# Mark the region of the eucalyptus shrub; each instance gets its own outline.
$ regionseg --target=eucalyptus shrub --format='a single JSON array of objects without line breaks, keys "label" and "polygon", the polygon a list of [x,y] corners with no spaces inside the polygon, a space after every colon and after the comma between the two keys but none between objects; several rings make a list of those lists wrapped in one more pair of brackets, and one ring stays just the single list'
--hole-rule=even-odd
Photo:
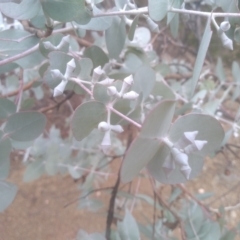
[{"label": "eucalyptus shrub", "polygon": [[[0,78],[0,117],[1,121],[0,140],[0,209],[2,213],[13,201],[17,193],[17,186],[7,181],[10,168],[10,153],[14,150],[25,149],[24,160],[26,167],[23,181],[31,181],[45,174],[51,175],[69,173],[73,179],[88,178],[81,186],[80,208],[100,209],[102,203],[93,198],[86,199],[94,190],[94,181],[98,181],[103,176],[96,174],[100,169],[107,174],[109,170],[108,166],[115,157],[123,158],[117,181],[112,189],[105,233],[88,233],[84,230],[79,230],[77,239],[110,239],[135,240],[140,239],[140,232],[148,239],[178,239],[171,234],[176,227],[181,229],[181,239],[196,239],[200,240],[215,239],[234,239],[237,231],[228,230],[218,220],[220,212],[213,211],[188,192],[182,183],[194,178],[201,173],[206,155],[212,157],[228,143],[232,135],[238,137],[239,123],[239,111],[233,116],[226,113],[223,106],[226,101],[238,101],[240,92],[239,83],[240,68],[237,62],[233,62],[232,69],[233,81],[227,80],[220,57],[214,71],[206,59],[213,32],[217,35],[224,49],[233,50],[234,42],[240,43],[240,15],[237,0],[225,0],[187,1],[181,0],[148,0],[147,6],[139,7],[138,1],[122,0],[109,1],[97,0],[2,0],[0,4]],[[171,67],[169,62],[159,56],[155,49],[151,36],[158,37],[169,26],[173,38],[177,38],[179,27],[193,16],[198,16],[206,20],[205,25],[193,68],[183,57]],[[127,183],[140,177],[150,178],[155,195],[154,199],[142,195],[129,197],[145,200],[156,209],[160,209],[165,213],[153,223],[145,226],[136,221],[127,207],[123,219],[118,218],[117,227],[112,229],[114,214],[114,206],[120,182]],[[43,134],[46,123],[44,112],[59,106],[59,104],[44,110],[32,110],[34,103],[29,90],[33,92],[37,100],[41,102],[48,87],[56,100],[66,98],[69,91],[82,97],[82,102],[74,111],[71,117],[65,119],[71,127],[70,137],[62,139],[59,130],[52,126],[47,134]],[[131,124],[138,132],[136,138],[126,144],[117,137]],[[173,184],[174,190],[167,203],[158,191],[159,184]],[[183,198],[180,207],[168,207],[184,192],[189,194],[191,201]],[[183,75],[179,79],[175,79],[176,74]],[[172,74],[169,80],[164,77],[168,74]],[[229,130],[224,134],[223,125]]]}]

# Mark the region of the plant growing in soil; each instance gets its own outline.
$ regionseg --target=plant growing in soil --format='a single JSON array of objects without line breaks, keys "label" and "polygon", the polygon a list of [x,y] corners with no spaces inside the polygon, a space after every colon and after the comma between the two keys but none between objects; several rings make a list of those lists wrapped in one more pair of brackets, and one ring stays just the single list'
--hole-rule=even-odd
[{"label": "plant growing in soil", "polygon": [[[238,138],[239,124],[240,68],[237,61],[232,62],[232,73],[225,74],[221,58],[212,59],[209,48],[213,34],[217,37],[220,51],[225,48],[229,53],[237,48],[240,41],[240,21],[239,2],[235,0],[189,0],[150,0],[141,2],[128,0],[105,1],[101,0],[5,0],[0,2],[0,117],[1,121],[0,140],[0,213],[10,206],[17,194],[17,186],[8,181],[10,166],[10,152],[24,153],[22,160],[26,167],[23,181],[32,181],[43,175],[69,174],[80,186],[79,208],[101,209],[102,203],[94,197],[94,193],[107,190],[110,194],[110,199],[108,204],[105,230],[100,233],[90,233],[81,228],[75,238],[88,240],[99,239],[115,240],[160,239],[193,239],[200,240],[215,239],[228,240],[235,239],[240,230],[236,227],[230,227],[224,217],[225,213],[239,207],[239,203],[233,206],[227,206],[217,209],[203,201],[213,195],[197,195],[190,192],[183,184],[201,175],[205,158],[223,155],[228,151],[236,157],[239,146],[233,142],[232,138]],[[50,111],[56,111],[64,105],[70,108],[71,116],[61,116],[62,120],[69,130],[67,136],[62,137],[54,122],[46,124]],[[153,217],[144,224],[134,218],[133,212],[137,203],[146,202],[153,208]],[[115,185],[105,188],[96,187],[110,174],[113,161],[120,162]],[[149,196],[140,193],[141,180],[150,182],[153,194]],[[193,45],[184,42],[191,33],[198,44]],[[162,193],[164,186],[171,186],[171,192],[164,197]],[[79,106],[73,107],[71,98],[78,98]],[[130,188],[133,180],[137,182],[135,189]],[[232,165],[231,160],[225,171]]]}]

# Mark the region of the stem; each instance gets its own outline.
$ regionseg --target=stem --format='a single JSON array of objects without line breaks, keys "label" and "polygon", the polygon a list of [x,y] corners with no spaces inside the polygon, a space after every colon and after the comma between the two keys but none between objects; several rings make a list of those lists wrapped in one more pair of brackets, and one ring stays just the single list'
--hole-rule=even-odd
[{"label": "stem", "polygon": [[109,204],[109,208],[107,217],[106,228],[106,238],[107,240],[111,240],[111,228],[112,222],[114,218],[114,211],[115,201],[117,194],[120,183],[120,169],[122,168],[119,168],[118,176],[115,184],[113,188],[112,193]]},{"label": "stem", "polygon": [[91,97],[92,99],[93,97],[93,93],[90,91],[92,90],[90,90],[84,85],[80,79],[76,78],[72,78],[68,79],[76,83],[84,89]]},{"label": "stem", "polygon": [[131,123],[137,127],[141,129],[142,126],[140,124],[129,118],[117,110],[112,107],[113,106],[108,106],[108,110],[109,109],[113,112],[121,117],[127,121]]},{"label": "stem", "polygon": [[[179,9],[171,7],[168,11],[168,12],[179,13],[195,15],[206,17],[212,16],[213,17],[240,17],[240,14],[238,13],[220,13],[204,12],[191,10],[183,9]],[[129,15],[148,14],[148,7],[144,7],[142,8],[131,10],[126,10],[107,12],[93,15],[93,17],[113,16]]]},{"label": "stem", "polygon": [[142,13],[144,14],[148,13],[148,8],[146,7],[141,8],[132,10],[124,10],[118,11],[106,12],[93,15],[92,17],[96,17],[111,16],[127,15],[137,15]]},{"label": "stem", "polygon": [[13,62],[26,56],[29,55],[34,52],[38,50],[39,46],[39,44],[36,44],[36,45],[29,49],[21,53],[5,59],[0,61],[0,66],[1,66],[8,63]]},{"label": "stem", "polygon": [[[121,165],[118,172],[118,176],[115,184],[113,188],[112,193],[109,204],[108,215],[107,213],[106,231],[106,238],[107,240],[111,240],[111,226],[114,219],[114,212],[115,204],[115,200],[117,196],[118,191],[120,183],[120,177]],[[133,140],[133,136],[131,131],[128,131],[128,136],[126,149],[124,155],[125,155]],[[123,157],[124,159],[124,156]]]}]

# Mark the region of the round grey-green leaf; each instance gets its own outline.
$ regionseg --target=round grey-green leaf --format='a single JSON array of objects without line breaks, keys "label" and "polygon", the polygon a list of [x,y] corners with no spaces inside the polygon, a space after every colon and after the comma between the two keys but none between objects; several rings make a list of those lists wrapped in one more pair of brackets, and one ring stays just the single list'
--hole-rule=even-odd
[{"label": "round grey-green leaf", "polygon": [[91,133],[94,128],[96,128],[101,121],[106,121],[107,114],[107,110],[104,104],[99,102],[93,101],[89,102],[87,102],[80,105],[76,110],[73,116],[72,121],[72,127],[73,135],[76,139],[76,140],[80,141],[86,137]]},{"label": "round grey-green leaf", "polygon": [[151,18],[155,21],[160,21],[166,16],[168,9],[168,0],[149,0],[148,3],[149,14]]},{"label": "round grey-green leaf", "polygon": [[70,0],[66,1],[50,0],[42,0],[41,2],[44,13],[54,20],[62,22],[67,22],[72,21],[82,13],[85,9],[85,1],[83,0]]},{"label": "round grey-green leaf", "polygon": [[17,191],[17,186],[11,183],[4,181],[0,181],[0,212],[3,212],[13,201],[16,195]]},{"label": "round grey-green leaf", "polygon": [[4,133],[9,135],[8,136],[12,139],[18,141],[30,141],[35,139],[43,133],[46,124],[46,120],[45,116],[41,113],[33,111],[29,111],[27,112],[19,112],[12,115],[8,118],[4,129]]},{"label": "round grey-green leaf", "polygon": [[125,21],[122,19],[118,17],[114,17],[112,23],[112,25],[105,31],[105,35],[106,45],[109,53],[109,57],[111,58],[118,59],[121,52],[124,46],[126,37]]},{"label": "round grey-green leaf", "polygon": [[107,62],[108,64],[109,59],[105,52],[99,47],[94,45],[88,48],[84,51],[84,57],[87,58],[91,59],[93,63],[93,68],[95,68],[99,66],[103,67]]},{"label": "round grey-green leaf", "polygon": [[125,183],[129,182],[135,178],[139,173],[148,163],[154,156],[158,150],[160,146],[160,144],[159,140],[155,139],[141,138],[139,137],[133,142],[128,150],[124,159],[123,162],[121,169],[121,181]]},{"label": "round grey-green leaf", "polygon": [[143,123],[142,128],[140,134],[141,137],[154,138],[160,138],[165,136],[169,129],[171,124],[175,109],[175,101],[170,100],[166,100],[161,102],[156,106],[151,111],[147,116],[144,122]]},{"label": "round grey-green leaf", "polygon": [[143,96],[143,101],[146,100],[152,91],[155,84],[156,80],[155,72],[150,67],[146,66],[143,66],[137,70],[134,75],[134,83],[132,89],[138,93],[142,92]]},{"label": "round grey-green leaf", "polygon": [[9,158],[11,150],[11,144],[10,140],[6,138],[2,139],[3,135],[3,133],[4,132],[0,131],[0,179],[6,179],[8,177],[10,168],[10,160]]},{"label": "round grey-green leaf", "polygon": [[0,3],[0,12],[1,12],[8,17],[15,19],[22,20],[28,20],[36,16],[38,13],[41,7],[40,2],[39,0],[23,0],[19,3],[13,3],[15,2],[7,3]]},{"label": "round grey-green leaf", "polygon": [[237,27],[234,32],[234,40],[238,43],[240,43],[240,27]]},{"label": "round grey-green leaf", "polygon": [[133,40],[135,32],[138,22],[139,16],[142,14],[137,14],[139,15],[136,15],[132,23],[128,33],[128,38],[131,42]]},{"label": "round grey-green leaf", "polygon": [[202,114],[188,114],[177,119],[170,129],[169,136],[172,142],[176,142],[177,141],[182,137],[184,132],[198,131],[197,135],[196,140],[204,140],[208,141],[201,151],[197,152],[200,154],[204,156],[208,154],[213,154],[214,150],[219,149],[220,146],[224,138],[224,131],[220,123],[213,117],[208,115]]},{"label": "round grey-green leaf", "polygon": [[[168,178],[167,178],[162,166],[165,160],[169,153],[170,152],[169,147],[164,144],[161,144],[158,151],[155,155],[149,162],[147,168],[150,174],[158,181],[165,184],[172,184],[183,183],[187,181],[183,174],[180,171],[179,166],[176,165],[176,167],[170,174]],[[201,173],[203,165],[203,157],[198,155],[192,154],[191,153],[188,160],[190,166],[192,170],[189,179],[195,178],[195,177]]]},{"label": "round grey-green leaf", "polygon": [[11,115],[12,114],[16,112],[16,108],[15,104],[11,101],[7,99],[3,98],[0,98],[0,119],[4,119]]}]

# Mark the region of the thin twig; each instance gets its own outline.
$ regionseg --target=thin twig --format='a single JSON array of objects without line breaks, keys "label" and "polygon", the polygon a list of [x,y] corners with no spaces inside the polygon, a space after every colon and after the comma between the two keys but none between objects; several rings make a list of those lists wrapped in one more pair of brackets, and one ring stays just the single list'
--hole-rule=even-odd
[{"label": "thin twig", "polygon": [[156,193],[157,192],[153,191],[154,197],[154,205],[153,220],[153,226],[152,235],[152,239],[155,240],[155,231],[156,217]]},{"label": "thin twig", "polygon": [[117,179],[112,191],[112,194],[110,199],[108,212],[106,224],[106,238],[107,240],[111,240],[110,235],[111,237],[111,227],[114,217],[114,213],[115,201],[117,194],[120,183],[120,168],[119,170]]},{"label": "thin twig", "polygon": [[99,191],[109,190],[113,188],[113,186],[109,187],[106,187],[94,189],[90,191],[83,196],[79,198],[78,196],[78,198],[73,200],[69,202],[63,206],[65,208],[74,203],[82,199],[87,197],[93,193]]},{"label": "thin twig", "polygon": [[[112,191],[111,197],[109,203],[109,207],[107,216],[106,227],[106,233],[105,235],[107,240],[112,240],[110,239],[111,233],[111,227],[114,217],[115,200],[117,196],[118,190],[120,183],[120,175],[121,165],[118,172],[118,176],[115,184]],[[127,150],[131,144],[132,140],[133,142],[133,137],[131,132],[129,132],[128,135],[127,147],[126,148],[124,156],[126,154]]]},{"label": "thin twig", "polygon": [[210,217],[209,213],[212,211],[205,205],[194,196],[187,190],[183,184],[177,184],[175,185],[179,188],[187,195],[193,200],[200,206],[202,207],[202,208],[208,216],[209,217]]},{"label": "thin twig", "polygon": [[211,205],[220,199],[224,197],[230,193],[238,187],[240,187],[240,181],[238,181],[234,186],[224,193],[215,199],[211,201],[211,202],[206,205],[210,206]]},{"label": "thin twig", "polygon": [[127,121],[131,123],[140,129],[141,127],[141,125],[133,120],[129,118],[117,110],[110,106],[107,107],[113,112],[121,117]]},{"label": "thin twig", "polygon": [[39,46],[39,44],[36,44],[36,45],[29,49],[21,53],[5,59],[0,61],[0,66],[1,66],[8,63],[13,62],[26,56],[29,55],[34,52],[38,50]]},{"label": "thin twig", "polygon": [[[1,98],[5,98],[14,96],[18,94],[21,89],[21,87],[19,87],[19,88],[13,91],[3,95],[0,95]],[[22,90],[25,91],[30,89],[31,87],[32,89],[32,85],[38,80],[36,79],[33,80],[29,82],[25,85],[23,86]]]},{"label": "thin twig", "polygon": [[150,176],[149,175],[149,179],[154,191],[155,191],[156,195],[160,205],[161,205],[165,208],[175,217],[176,221],[176,222],[173,223],[171,227],[173,229],[179,225],[181,231],[181,235],[183,240],[186,240],[186,238],[182,222],[181,217],[163,200],[161,196],[158,192],[154,181],[152,177]]},{"label": "thin twig", "polygon": [[56,104],[46,107],[39,109],[38,111],[42,113],[45,113],[55,108],[59,108],[62,104],[71,98],[74,94],[73,90],[71,93],[67,95],[64,99]]}]

